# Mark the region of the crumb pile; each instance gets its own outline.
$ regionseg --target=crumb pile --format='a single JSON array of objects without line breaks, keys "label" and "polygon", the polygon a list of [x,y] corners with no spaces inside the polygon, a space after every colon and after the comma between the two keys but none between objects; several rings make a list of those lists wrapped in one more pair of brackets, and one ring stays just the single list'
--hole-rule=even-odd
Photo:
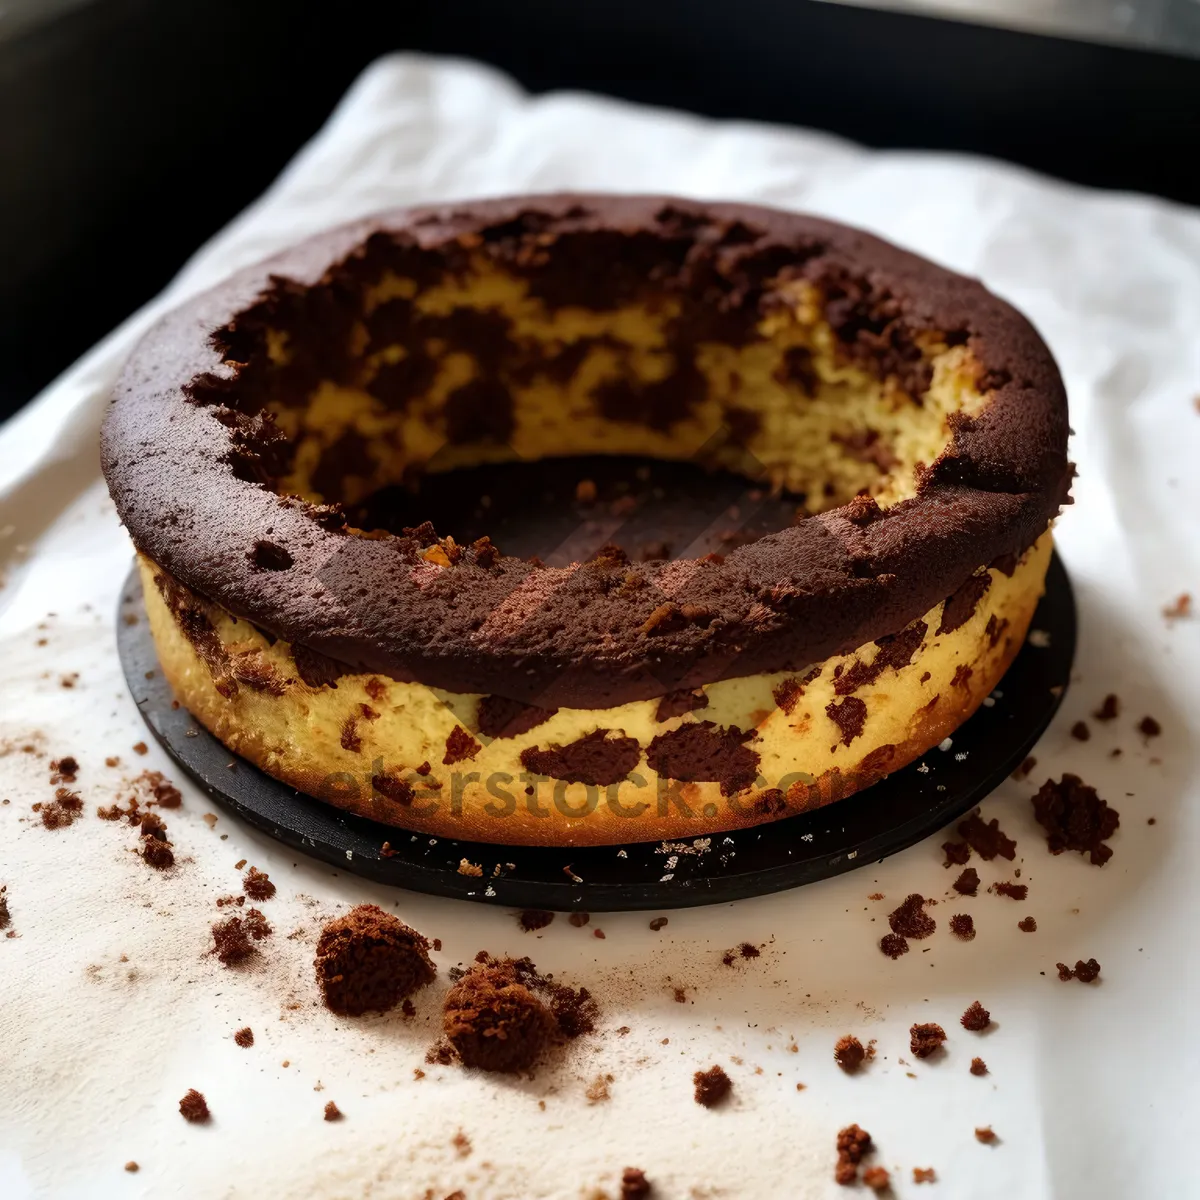
[{"label": "crumb pile", "polygon": [[429,942],[422,935],[375,905],[359,905],[346,914],[327,923],[319,938],[314,966],[325,1005],[339,1015],[358,1016],[364,1013],[388,1011],[414,992],[428,985],[436,976],[436,968],[428,956]]},{"label": "crumb pile", "polygon": [[1071,849],[1087,856],[1093,865],[1103,865],[1112,857],[1113,849],[1105,843],[1119,828],[1119,813],[1099,797],[1095,789],[1085,784],[1078,776],[1067,773],[1059,781],[1047,780],[1032,799],[1035,818],[1046,831],[1048,848],[1055,856]]}]

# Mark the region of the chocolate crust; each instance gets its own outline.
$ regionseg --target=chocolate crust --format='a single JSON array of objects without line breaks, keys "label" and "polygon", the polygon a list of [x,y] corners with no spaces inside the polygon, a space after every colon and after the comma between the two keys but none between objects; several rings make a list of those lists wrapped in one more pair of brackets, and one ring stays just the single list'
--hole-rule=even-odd
[{"label": "chocolate crust", "polygon": [[[1025,318],[982,286],[857,230],[809,217],[749,205],[701,204],[661,197],[557,195],[513,198],[388,213],[328,232],[237,275],[165,317],[137,347],[114,391],[101,439],[103,469],[117,508],[137,547],[194,590],[271,634],[343,666],[466,693],[485,693],[543,707],[606,708],[738,676],[796,669],[897,631],[963,586],[980,567],[1031,546],[1068,499],[1067,403],[1051,353]],[[743,337],[771,298],[763,281],[781,273],[816,284],[826,299],[826,315],[847,355],[901,376],[915,368],[903,331],[937,330],[971,350],[991,400],[976,417],[953,416],[951,444],[922,474],[915,497],[883,510],[855,503],[816,515],[713,561],[619,564],[606,560],[559,570],[489,553],[483,562],[469,554],[448,571],[414,558],[409,539],[347,536],[322,509],[273,492],[237,463],[217,405],[193,402],[198,389],[232,389],[236,373],[212,338],[271,289],[322,286],[333,304],[346,280],[392,249],[451,253],[465,244],[482,245],[508,266],[535,237],[544,244],[578,234],[658,239],[678,254],[678,287],[703,286],[713,297],[714,340]],[[614,293],[558,292],[582,274],[569,262],[564,278],[538,277],[539,295],[549,303],[619,304]],[[686,567],[686,606],[706,619],[655,626],[651,620]],[[632,572],[647,586],[617,589],[612,584]]]}]

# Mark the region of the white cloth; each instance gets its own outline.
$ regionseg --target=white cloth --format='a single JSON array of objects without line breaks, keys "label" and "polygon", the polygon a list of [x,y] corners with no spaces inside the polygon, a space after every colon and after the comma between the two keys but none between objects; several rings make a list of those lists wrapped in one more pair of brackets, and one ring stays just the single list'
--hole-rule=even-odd
[{"label": "white cloth", "polygon": [[[397,55],[377,62],[271,190],[199,252],[175,281],[0,431],[0,752],[0,872],[18,937],[0,939],[0,1189],[3,1197],[246,1196],[542,1198],[616,1194],[621,1167],[643,1167],[663,1197],[832,1196],[835,1130],[853,1121],[870,1130],[902,1196],[913,1194],[911,1167],[935,1167],[941,1195],[974,1198],[1170,1197],[1196,1194],[1188,1152],[1200,1109],[1194,1000],[1200,950],[1190,916],[1200,905],[1200,810],[1193,740],[1200,703],[1200,622],[1164,622],[1161,606],[1200,584],[1200,474],[1200,215],[1151,198],[1084,191],[990,162],[948,155],[871,152],[815,132],[707,120],[568,93],[531,99],[498,73],[460,62]],[[93,816],[145,765],[179,775],[155,747],[144,760],[129,748],[147,737],[115,662],[113,612],[130,553],[99,478],[95,439],[109,388],[129,347],[159,313],[231,271],[324,226],[400,203],[561,188],[672,193],[770,202],[858,224],[986,282],[1029,314],[1055,351],[1069,386],[1079,477],[1058,541],[1078,591],[1082,633],[1075,680],[1028,783],[1007,782],[984,806],[1020,844],[1017,864],[979,864],[985,885],[1020,867],[1030,898],[949,899],[937,840],[824,884],[739,905],[671,913],[669,927],[652,934],[648,914],[597,916],[585,930],[558,921],[538,937],[520,932],[510,914],[377,888],[299,858],[242,826],[183,781],[185,809],[167,816],[180,866],[161,876],[132,856],[133,832]],[[318,923],[342,905],[377,900],[443,943],[442,970],[482,949],[531,954],[539,966],[594,988],[606,1010],[602,1033],[530,1082],[484,1078],[422,1062],[439,1026],[438,988],[420,998],[416,1019],[335,1020],[316,1006],[310,963]],[[1030,812],[1032,786],[1067,769],[1081,774],[1122,812],[1113,861],[1099,870],[1073,854],[1051,859]],[[230,972],[205,954],[217,896],[238,890],[241,858],[270,871],[281,895],[263,906],[276,928],[256,971]],[[875,949],[888,911],[912,890],[939,897],[937,935],[895,963]],[[70,829],[44,830],[30,804],[51,799],[47,760],[65,752],[79,758],[86,815]],[[734,1077],[733,1104],[710,1113],[692,1103],[691,1072],[717,1061]],[[906,1031],[913,1021],[940,1021],[951,1035],[944,1060],[913,1064]],[[836,1037],[878,1038],[878,1058],[858,1078],[843,1077],[831,1060]],[[1065,732],[1112,690],[1123,702],[1122,717],[1081,744]],[[1095,956],[1104,966],[1099,986],[1059,983],[1053,963]],[[184,1124],[175,1105],[189,1086],[206,1093],[215,1118],[208,1128]],[[993,1011],[997,1027],[983,1038],[960,1030],[957,1017],[977,997]],[[762,957],[728,969],[721,952],[746,939],[766,945]],[[972,911],[980,934],[966,945],[948,935],[949,914]],[[1133,727],[1147,713],[1162,722],[1163,736],[1146,746]],[[609,1101],[588,1102],[588,1084],[611,1073]],[[1000,1145],[978,1145],[973,1128],[991,1123]],[[251,1024],[255,1048],[236,1048],[231,1033]],[[347,1114],[339,1124],[320,1119],[327,1098]],[[982,1079],[966,1072],[976,1053],[992,1068]],[[461,1128],[474,1148],[462,1156],[450,1142]]]}]

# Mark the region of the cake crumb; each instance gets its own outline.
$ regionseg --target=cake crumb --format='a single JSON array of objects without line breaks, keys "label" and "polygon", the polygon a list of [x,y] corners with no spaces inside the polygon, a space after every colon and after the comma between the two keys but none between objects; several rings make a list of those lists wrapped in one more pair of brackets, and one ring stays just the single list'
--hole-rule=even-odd
[{"label": "cake crumb", "polygon": [[990,1126],[975,1128],[975,1136],[978,1141],[985,1144],[993,1144],[998,1141],[998,1137]]},{"label": "cake crumb", "polygon": [[124,1170],[130,1173],[134,1173],[138,1172],[140,1168],[138,1162],[131,1160],[124,1165]]},{"label": "cake crumb", "polygon": [[1018,780],[1022,780],[1028,777],[1036,767],[1037,763],[1036,757],[1032,756],[1028,756],[1022,762],[1012,773],[1012,778]]},{"label": "cake crumb", "polygon": [[1090,740],[1090,729],[1082,719],[1073,724],[1070,730],[1070,736],[1076,740],[1083,742]]},{"label": "cake crumb", "polygon": [[244,1048],[248,1048],[254,1046],[254,1035],[251,1027],[243,1027],[234,1034],[234,1040],[237,1045]]},{"label": "cake crumb", "polygon": [[1018,922],[1018,928],[1023,932],[1029,933],[1036,932],[1037,928],[1036,920],[1031,916],[1027,916]]},{"label": "cake crumb", "polygon": [[1138,729],[1147,740],[1160,736],[1162,732],[1161,724],[1154,718],[1147,715],[1139,722]]},{"label": "cake crumb", "polygon": [[967,1008],[959,1020],[964,1029],[974,1032],[979,1032],[987,1028],[991,1023],[990,1014],[977,999]]},{"label": "cake crumb", "polygon": [[551,1044],[555,1030],[555,1015],[526,985],[542,982],[529,960],[496,959],[482,953],[475,963],[455,984],[444,1000],[443,1032],[465,1066],[499,1072],[524,1071],[533,1066]]},{"label": "cake crumb", "polygon": [[872,1149],[871,1135],[856,1124],[852,1124],[839,1131],[836,1140],[837,1162],[835,1170],[835,1179],[838,1184],[849,1186],[856,1182],[858,1175],[858,1166],[867,1153]]},{"label": "cake crumb", "polygon": [[568,918],[569,923],[574,927],[578,928],[582,928],[588,925],[590,920],[590,914],[583,912],[572,912]]},{"label": "cake crumb", "polygon": [[651,920],[648,927],[653,931],[658,931],[667,926],[668,922],[668,918],[664,917],[658,917]]},{"label": "cake crumb", "polygon": [[243,880],[243,891],[251,899],[257,901],[264,901],[275,896],[277,890],[276,886],[270,879],[268,874],[259,870],[252,865]]},{"label": "cake crumb", "polygon": [[148,746],[144,741],[140,741],[132,746],[133,751],[139,755],[145,756],[148,752]]},{"label": "cake crumb", "polygon": [[197,1090],[193,1088],[187,1091],[179,1103],[179,1110],[184,1119],[191,1123],[203,1123],[210,1120],[211,1114],[204,1095]]},{"label": "cake crumb", "polygon": [[986,1063],[981,1057],[973,1057],[970,1064],[970,1073],[975,1076],[982,1076],[988,1074],[988,1068]]},{"label": "cake crumb", "polygon": [[213,951],[224,966],[232,966],[245,961],[258,951],[253,943],[269,936],[272,930],[262,913],[255,909],[249,909],[243,917],[233,916],[212,924]]},{"label": "cake crumb", "polygon": [[890,1175],[886,1168],[879,1166],[873,1166],[864,1170],[862,1176],[862,1183],[870,1189],[878,1193],[888,1190],[890,1186]]},{"label": "cake crumb", "polygon": [[1087,960],[1077,960],[1074,969],[1063,963],[1056,963],[1059,979],[1065,982],[1073,978],[1084,983],[1094,982],[1099,976],[1102,968],[1095,958]]},{"label": "cake crumb", "polygon": [[882,937],[879,944],[881,951],[888,957],[895,960],[904,954],[909,952],[909,944],[903,936],[890,932]]},{"label": "cake crumb", "polygon": [[994,894],[1007,897],[1017,901],[1024,901],[1028,895],[1028,886],[1024,884],[1019,884],[1009,881],[1000,881],[993,884],[989,889]]},{"label": "cake crumb", "polygon": [[940,1025],[933,1023],[917,1023],[910,1028],[910,1049],[914,1056],[921,1059],[929,1058],[942,1048],[947,1036],[944,1030]]},{"label": "cake crumb", "polygon": [[961,894],[967,896],[976,896],[980,881],[977,869],[969,867],[960,874],[953,884],[954,889]]},{"label": "cake crumb", "polygon": [[1074,774],[1065,773],[1059,781],[1047,780],[1031,800],[1035,818],[1046,831],[1048,848],[1055,856],[1071,849],[1086,855],[1093,865],[1102,866],[1112,857],[1113,851],[1106,841],[1119,829],[1120,815],[1096,791]]},{"label": "cake crumb", "polygon": [[652,1193],[652,1184],[647,1179],[643,1170],[637,1168],[629,1167],[624,1170],[622,1175],[620,1200],[646,1200]]},{"label": "cake crumb", "polygon": [[923,910],[928,901],[918,893],[912,893],[892,912],[887,916],[892,933],[904,938],[920,940],[931,936],[936,929],[936,922]]},{"label": "cake crumb", "polygon": [[1120,703],[1117,695],[1111,693],[1106,695],[1100,705],[1092,714],[1094,719],[1101,722],[1108,722],[1118,718],[1120,711]]},{"label": "cake crumb", "polygon": [[936,1182],[936,1174],[934,1168],[926,1168],[914,1167],[912,1171],[914,1183],[919,1184]]},{"label": "cake crumb", "polygon": [[341,1120],[344,1115],[335,1102],[331,1100],[324,1105],[324,1121],[331,1122]]},{"label": "cake crumb", "polygon": [[976,935],[973,918],[970,914],[956,914],[951,916],[949,923],[951,931],[959,940],[968,941],[973,940]]},{"label": "cake crumb", "polygon": [[1010,861],[1015,858],[1016,843],[1000,830],[998,820],[994,818],[986,824],[978,814],[973,814],[957,826],[958,835],[966,840],[974,851],[987,862],[998,856]]},{"label": "cake crumb", "polygon": [[555,915],[552,911],[545,910],[528,909],[519,913],[517,918],[520,928],[526,932],[534,932],[545,928],[553,922]]},{"label": "cake crumb", "polygon": [[715,1065],[706,1071],[698,1070],[693,1075],[695,1101],[703,1107],[711,1108],[723,1102],[729,1095],[732,1089],[732,1081],[721,1066]]},{"label": "cake crumb", "polygon": [[1169,623],[1179,619],[1188,619],[1192,614],[1192,598],[1191,593],[1180,593],[1169,605],[1163,607],[1163,615]]},{"label": "cake crumb", "polygon": [[942,849],[945,855],[943,866],[948,867],[952,865],[965,865],[969,860],[971,849],[967,841],[948,841],[942,844]]},{"label": "cake crumb", "polygon": [[854,1074],[869,1056],[859,1039],[851,1035],[845,1035],[835,1043],[834,1052],[834,1058],[838,1065],[845,1073]]}]

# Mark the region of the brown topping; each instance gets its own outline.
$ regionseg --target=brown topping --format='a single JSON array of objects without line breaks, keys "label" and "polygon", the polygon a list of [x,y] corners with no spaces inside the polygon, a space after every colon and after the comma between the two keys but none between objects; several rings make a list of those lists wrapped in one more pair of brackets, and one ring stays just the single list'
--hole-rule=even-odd
[{"label": "brown topping", "polygon": [[1021,931],[1029,933],[1036,932],[1037,928],[1036,920],[1032,916],[1028,916],[1018,922],[1018,927]]},{"label": "brown topping", "polygon": [[204,1123],[210,1119],[211,1114],[203,1094],[194,1088],[187,1091],[179,1103],[179,1110],[181,1114],[189,1123]]},{"label": "brown topping", "polygon": [[1146,716],[1139,722],[1138,729],[1148,740],[1161,735],[1162,728],[1159,722],[1154,718],[1150,716]]},{"label": "brown topping", "polygon": [[251,1027],[245,1027],[235,1032],[234,1037],[235,1042],[239,1047],[248,1048],[254,1046],[254,1035]]},{"label": "brown topping", "polygon": [[1079,741],[1084,742],[1090,740],[1090,731],[1085,721],[1080,720],[1073,724],[1070,730],[1071,737]]},{"label": "brown topping", "polygon": [[997,1136],[989,1125],[988,1127],[976,1127],[975,1132],[975,1137],[979,1142],[987,1144],[993,1144],[998,1140]]},{"label": "brown topping", "polygon": [[522,930],[529,932],[540,930],[550,925],[554,919],[555,913],[550,911],[542,910],[524,910],[518,916],[518,922]]},{"label": "brown topping", "polygon": [[651,741],[646,754],[648,766],[663,777],[684,782],[714,781],[719,783],[722,795],[728,796],[753,784],[757,778],[759,755],[745,744],[757,738],[755,730],[743,731],[734,726],[720,727],[709,721],[687,723],[672,731],[658,735]]},{"label": "brown topping", "polygon": [[970,1066],[970,1073],[975,1076],[982,1076],[988,1073],[988,1069],[984,1060],[979,1057],[973,1057]]},{"label": "brown topping", "polygon": [[910,1030],[910,1050],[915,1057],[922,1059],[928,1058],[937,1052],[942,1046],[946,1039],[945,1031],[940,1025],[933,1023],[919,1023],[912,1026]]},{"label": "brown topping", "polygon": [[1100,964],[1092,958],[1086,961],[1078,960],[1073,969],[1062,963],[1056,963],[1058,978],[1062,981],[1068,981],[1073,978],[1085,983],[1091,983],[1099,977],[1101,970]]},{"label": "brown topping", "polygon": [[858,1038],[847,1034],[837,1041],[834,1048],[834,1058],[841,1069],[847,1073],[855,1073],[868,1057],[868,1053]]},{"label": "brown topping", "polygon": [[919,940],[931,936],[936,929],[936,923],[923,909],[928,902],[920,894],[912,893],[888,917],[889,924],[893,933],[902,937]]},{"label": "brown topping", "polygon": [[945,854],[944,868],[953,865],[963,865],[969,860],[970,852],[970,845],[964,841],[957,842],[949,841],[942,844],[942,848]]},{"label": "brown topping", "polygon": [[880,941],[880,950],[888,957],[894,960],[909,951],[908,941],[902,936],[892,933],[888,933]]},{"label": "brown topping", "polygon": [[483,697],[479,702],[476,717],[481,735],[491,738],[515,738],[542,724],[556,714],[557,708],[547,709],[515,701],[501,696],[492,695]]},{"label": "brown topping", "polygon": [[697,1070],[693,1075],[695,1101],[703,1107],[711,1108],[723,1102],[732,1091],[732,1081],[721,1066],[715,1064],[706,1071]]},{"label": "brown topping", "polygon": [[837,1160],[835,1179],[838,1184],[847,1185],[854,1183],[857,1178],[857,1167],[873,1147],[871,1135],[855,1123],[838,1131],[836,1142]]},{"label": "brown topping", "polygon": [[258,951],[254,943],[270,936],[272,929],[261,912],[256,909],[250,909],[242,916],[232,916],[212,925],[214,944],[211,953],[215,953],[224,966],[230,966],[242,963]]},{"label": "brown topping", "polygon": [[495,960],[488,958],[474,964],[446,995],[443,1019],[445,1035],[465,1065],[489,1071],[511,1072],[525,1070],[532,1066],[550,1045],[554,1032],[554,1020],[550,1011],[519,978],[518,964],[511,959]]},{"label": "brown topping", "polygon": [[978,873],[975,869],[969,867],[962,872],[954,882],[953,886],[956,891],[963,895],[970,896],[976,896],[980,881]]},{"label": "brown topping", "polygon": [[965,664],[959,664],[951,681],[952,686],[960,688],[966,688],[973,674],[973,669]]},{"label": "brown topping", "polygon": [[1015,858],[1016,843],[1005,835],[999,828],[997,819],[984,823],[978,814],[973,814],[958,825],[957,831],[983,859],[990,861],[998,855],[1010,861]]},{"label": "brown topping", "polygon": [[629,1167],[625,1169],[622,1176],[620,1200],[643,1200],[651,1195],[652,1185],[641,1169]]},{"label": "brown topping", "polygon": [[956,914],[950,917],[949,925],[952,933],[961,940],[968,941],[975,939],[976,933],[972,916],[968,914]]},{"label": "brown topping", "polygon": [[1102,722],[1110,722],[1119,716],[1120,707],[1117,695],[1111,694],[1106,695],[1101,705],[1092,714],[1093,718]]},{"label": "brown topping", "polygon": [[974,1001],[965,1011],[960,1019],[963,1029],[974,1032],[979,1032],[987,1028],[991,1022],[990,1014],[978,1001]]},{"label": "brown topping", "polygon": [[656,710],[655,721],[661,723],[692,711],[697,711],[709,707],[709,697],[703,689],[682,689],[665,694],[661,699]]},{"label": "brown topping", "polygon": [[447,738],[445,748],[445,754],[442,761],[444,765],[450,765],[473,758],[482,747],[469,733],[460,726],[455,726]]},{"label": "brown topping", "polygon": [[251,899],[257,901],[265,901],[275,896],[277,889],[267,873],[260,871],[252,865],[243,880],[243,891]]},{"label": "brown topping", "polygon": [[1113,851],[1105,842],[1119,828],[1119,813],[1099,797],[1095,789],[1087,785],[1077,776],[1067,773],[1058,782],[1047,780],[1032,800],[1035,817],[1047,832],[1047,844],[1052,854],[1060,854],[1067,850],[1074,850],[1087,855],[1093,865],[1102,865],[1112,857]]},{"label": "brown topping", "polygon": [[371,782],[373,790],[392,802],[403,805],[410,805],[413,799],[413,790],[411,785],[406,781],[391,774],[383,773],[372,775]]},{"label": "brown topping", "polygon": [[941,621],[937,630],[938,635],[954,632],[968,621],[973,615],[979,602],[990,587],[991,577],[989,572],[985,571],[968,578],[964,584],[944,602]]},{"label": "brown topping", "polygon": [[330,1010],[341,1015],[358,1016],[370,1011],[387,1012],[406,997],[429,984],[436,975],[436,969],[428,956],[429,943],[424,937],[392,915],[373,905],[359,905],[346,914],[326,923],[319,938],[314,966],[324,1002]]},{"label": "brown topping", "polygon": [[830,702],[826,707],[826,713],[840,731],[842,744],[848,747],[854,739],[862,734],[867,714],[867,707],[861,699],[850,695],[839,702]]},{"label": "brown topping", "polygon": [[1019,901],[1026,900],[1028,893],[1028,885],[1006,881],[994,883],[989,889],[993,893]]},{"label": "brown topping", "polygon": [[862,1175],[862,1181],[865,1186],[878,1193],[888,1190],[890,1186],[890,1175],[886,1168],[879,1166],[865,1168]]},{"label": "brown topping", "polygon": [[641,758],[641,748],[636,739],[618,736],[609,737],[611,730],[597,729],[572,743],[543,750],[536,746],[524,750],[520,756],[521,764],[531,773],[565,781],[604,786],[619,782],[627,777]]},{"label": "brown topping", "polygon": [[804,695],[804,689],[796,678],[788,678],[776,686],[773,691],[773,697],[778,707],[786,714],[791,714],[798,701]]}]

